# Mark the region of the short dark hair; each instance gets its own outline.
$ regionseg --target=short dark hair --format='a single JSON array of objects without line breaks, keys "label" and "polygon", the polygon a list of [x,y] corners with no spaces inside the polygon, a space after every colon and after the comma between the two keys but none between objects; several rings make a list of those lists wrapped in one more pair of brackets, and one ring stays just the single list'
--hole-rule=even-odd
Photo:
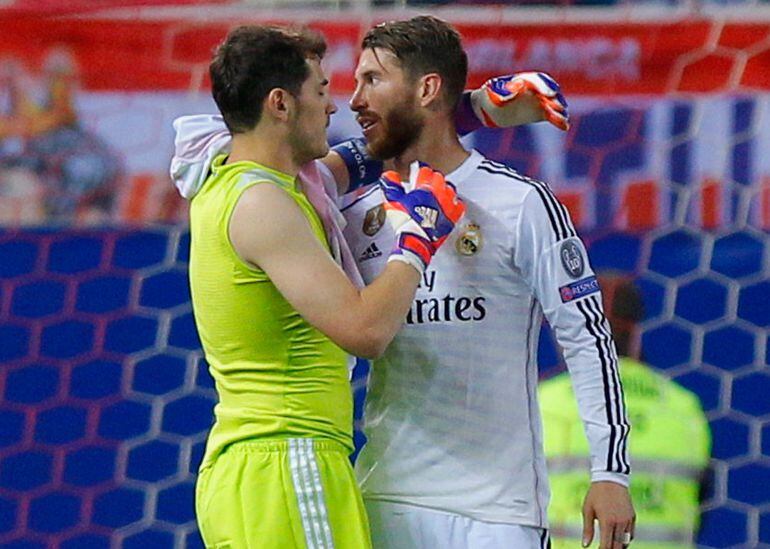
[{"label": "short dark hair", "polygon": [[362,49],[381,48],[392,52],[400,61],[402,66],[410,77],[415,78],[433,72],[437,73],[441,76],[444,86],[444,96],[451,108],[456,107],[465,88],[468,68],[467,56],[463,48],[460,34],[448,23],[432,16],[419,16],[403,21],[393,21],[380,24],[369,30],[362,41]]},{"label": "short dark hair", "polygon": [[643,297],[641,291],[634,281],[626,275],[611,271],[597,273],[603,297],[605,312],[611,326],[618,354],[622,356],[631,356],[632,351],[631,347],[633,333],[638,322],[642,321],[645,313]]},{"label": "short dark hair", "polygon": [[321,34],[306,28],[289,28],[250,25],[237,27],[229,33],[224,42],[217,47],[209,68],[212,85],[212,95],[231,133],[241,133],[254,128],[261,118],[263,101],[273,88],[282,88],[295,96],[299,95],[302,85],[309,75],[309,69],[306,60],[313,57],[322,58],[326,50],[326,42]]}]

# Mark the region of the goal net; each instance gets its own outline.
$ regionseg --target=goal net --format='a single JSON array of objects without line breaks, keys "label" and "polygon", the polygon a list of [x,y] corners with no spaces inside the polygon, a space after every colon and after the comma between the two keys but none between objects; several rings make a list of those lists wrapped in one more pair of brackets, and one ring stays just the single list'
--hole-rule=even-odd
[{"label": "goal net", "polygon": [[[193,325],[186,278],[187,248],[186,207],[167,178],[168,163],[173,147],[172,120],[180,115],[216,111],[208,93],[207,66],[212,49],[232,26],[246,22],[304,22],[324,32],[330,45],[325,62],[340,109],[329,131],[333,142],[360,133],[347,105],[361,36],[372,24],[429,10],[457,25],[470,58],[469,86],[477,86],[490,76],[525,70],[546,70],[560,82],[570,104],[572,128],[566,135],[544,123],[505,131],[482,130],[464,138],[465,144],[548,183],[567,207],[588,244],[594,269],[619,271],[637,277],[647,306],[640,337],[646,360],[698,395],[712,425],[714,477],[703,510],[702,547],[753,546],[770,543],[770,426],[770,374],[770,282],[770,11],[762,2],[726,7],[696,3],[652,4],[621,3],[611,7],[563,5],[417,7],[340,1],[304,8],[293,2],[266,5],[181,2],[155,7],[152,2],[104,3],[79,11],[0,10],[0,154],[0,326],[0,545],[82,547],[200,547],[192,507],[194,472],[200,460],[215,396]],[[540,362],[545,376],[563,367],[548,332],[542,335]],[[361,363],[353,383],[360,421],[366,365]]]}]

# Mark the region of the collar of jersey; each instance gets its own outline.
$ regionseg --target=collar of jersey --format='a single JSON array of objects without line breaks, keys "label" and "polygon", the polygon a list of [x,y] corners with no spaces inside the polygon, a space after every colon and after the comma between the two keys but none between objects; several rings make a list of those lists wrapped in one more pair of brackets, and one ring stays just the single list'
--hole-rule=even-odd
[{"label": "collar of jersey", "polygon": [[469,157],[453,171],[446,175],[446,180],[451,182],[456,185],[463,182],[478,166],[484,158],[477,150],[471,148]]},{"label": "collar of jersey", "polygon": [[227,154],[223,154],[218,156],[213,160],[211,169],[213,173],[219,174],[230,169],[239,169],[248,168],[249,170],[256,169],[262,170],[274,175],[282,181],[286,183],[289,188],[296,191],[297,189],[297,182],[295,178],[283,172],[271,168],[256,162],[245,160],[228,164],[224,164],[227,158]]}]

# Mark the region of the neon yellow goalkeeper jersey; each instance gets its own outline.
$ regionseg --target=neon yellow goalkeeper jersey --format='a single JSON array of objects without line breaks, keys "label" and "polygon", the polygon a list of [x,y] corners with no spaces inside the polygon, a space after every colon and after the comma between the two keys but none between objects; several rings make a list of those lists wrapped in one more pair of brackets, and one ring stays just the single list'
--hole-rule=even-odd
[{"label": "neon yellow goalkeeper jersey", "polygon": [[338,440],[352,451],[352,402],[345,352],[309,323],[288,303],[263,271],[244,262],[234,251],[228,236],[229,221],[239,196],[254,184],[274,184],[287,192],[302,210],[317,237],[328,248],[322,223],[315,211],[292,177],[252,162],[225,163],[223,154],[212,163],[212,173],[190,204],[191,246],[189,272],[195,321],[219,398],[201,469],[210,465],[226,446],[240,440],[310,437]]}]

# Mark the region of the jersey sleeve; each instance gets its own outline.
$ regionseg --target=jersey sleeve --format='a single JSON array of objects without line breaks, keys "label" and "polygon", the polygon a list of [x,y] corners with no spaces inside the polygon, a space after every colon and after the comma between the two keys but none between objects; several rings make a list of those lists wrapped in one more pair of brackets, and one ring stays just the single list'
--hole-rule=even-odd
[{"label": "jersey sleeve", "polygon": [[514,260],[538,300],[562,350],[570,375],[591,453],[591,481],[610,480],[627,486],[630,467],[627,452],[627,438],[630,428],[626,412],[615,347],[608,322],[604,314],[599,286],[588,260],[584,244],[576,233],[567,210],[555,197],[545,183],[528,179],[531,189],[525,198],[515,233]]}]

